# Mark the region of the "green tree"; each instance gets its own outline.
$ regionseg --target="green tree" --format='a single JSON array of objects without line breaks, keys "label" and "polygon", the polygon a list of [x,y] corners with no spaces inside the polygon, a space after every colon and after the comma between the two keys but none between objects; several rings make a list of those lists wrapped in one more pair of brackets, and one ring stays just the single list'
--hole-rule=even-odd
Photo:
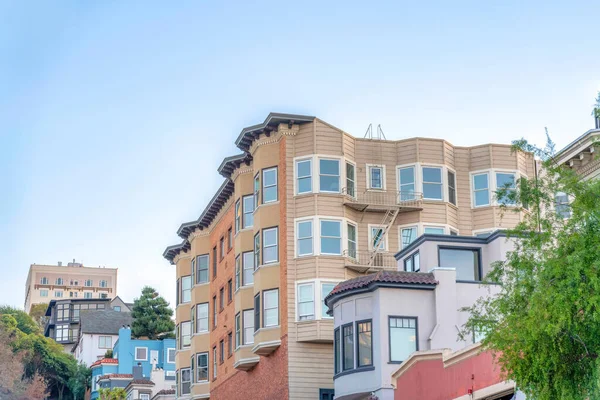
[{"label": "green tree", "polygon": [[595,98],[595,103],[593,106],[592,115],[596,118],[600,118],[600,92],[599,90],[596,100]]},{"label": "green tree", "polygon": [[154,288],[146,286],[142,290],[141,298],[135,298],[132,313],[132,334],[136,337],[147,337],[150,339],[156,339],[160,335],[164,337],[171,337],[175,326],[171,318],[173,314],[168,302],[158,294]]},{"label": "green tree", "polygon": [[17,322],[17,328],[22,332],[26,334],[39,333],[40,329],[37,323],[25,312],[14,307],[9,306],[5,305],[6,306],[0,306],[0,315],[12,315]]},{"label": "green tree", "polygon": [[68,381],[68,386],[73,396],[73,400],[83,400],[86,392],[90,387],[92,372],[85,364],[79,363],[76,368],[75,373]]},{"label": "green tree", "polygon": [[105,353],[104,357],[107,358],[113,358],[113,351],[112,349],[108,349]]},{"label": "green tree", "polygon": [[[513,211],[525,213],[522,222],[507,234],[514,239],[514,249],[507,253],[505,261],[495,263],[485,279],[490,282],[502,282],[500,295],[481,299],[472,307],[466,309],[471,315],[462,332],[463,336],[476,331],[487,332],[482,346],[495,352],[506,378],[513,379],[529,399],[546,400],[568,399],[581,400],[600,398],[600,227],[600,181],[584,181],[572,171],[556,163],[553,143],[549,140],[545,149],[536,148],[522,139],[514,143],[514,151],[532,151],[542,159],[544,170],[538,177],[520,180],[516,190],[499,189],[497,196],[528,207],[516,207]],[[555,196],[560,191],[573,199],[569,206],[555,207]],[[566,211],[570,211],[570,218],[564,219]]]},{"label": "green tree", "polygon": [[111,389],[106,388],[102,389],[99,389],[99,399],[102,400],[125,400],[126,398],[126,391],[122,388],[113,388]]},{"label": "green tree", "polygon": [[45,315],[48,305],[47,303],[40,303],[32,305],[32,306],[29,312],[29,316],[34,320],[41,330],[43,330],[47,321],[47,317]]}]

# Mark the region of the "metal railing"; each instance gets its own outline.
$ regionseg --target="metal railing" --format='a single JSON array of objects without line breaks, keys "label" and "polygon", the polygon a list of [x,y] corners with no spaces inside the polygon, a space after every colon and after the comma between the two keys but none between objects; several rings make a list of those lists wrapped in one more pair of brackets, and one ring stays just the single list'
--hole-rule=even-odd
[{"label": "metal railing", "polygon": [[379,251],[379,252],[360,250],[344,250],[343,254],[346,259],[346,266],[353,266],[363,268],[369,267],[369,263],[373,258],[372,268],[390,270],[397,270],[397,262],[392,253]]},{"label": "metal railing", "polygon": [[359,204],[366,204],[376,206],[390,206],[413,207],[420,207],[423,197],[422,193],[411,191],[399,191],[369,190],[359,193],[354,189],[343,188],[342,192],[346,197],[348,202]]}]

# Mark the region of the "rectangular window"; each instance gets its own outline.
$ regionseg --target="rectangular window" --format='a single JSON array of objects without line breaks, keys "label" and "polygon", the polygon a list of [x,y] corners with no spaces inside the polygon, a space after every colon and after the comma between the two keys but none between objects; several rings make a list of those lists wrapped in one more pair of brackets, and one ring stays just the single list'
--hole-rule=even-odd
[{"label": "rectangular window", "polygon": [[327,314],[328,308],[325,304],[324,300],[331,292],[335,287],[337,285],[334,283],[322,283],[321,286],[321,305],[322,309],[321,316],[323,318],[330,318]]},{"label": "rectangular window", "polygon": [[186,369],[181,369],[181,394],[184,395],[189,395],[191,392],[191,372],[190,368],[184,368]]},{"label": "rectangular window", "polygon": [[555,210],[558,217],[563,219],[567,219],[571,217],[571,212],[569,198],[567,194],[563,192],[557,192],[555,195],[555,200],[554,202],[555,206]]},{"label": "rectangular window", "polygon": [[232,333],[233,332],[229,332],[228,334],[227,343],[228,353],[228,357],[230,357],[233,353]]},{"label": "rectangular window", "polygon": [[107,286],[107,281],[105,280],[101,280],[99,286],[102,288],[106,288]]},{"label": "rectangular window", "polygon": [[296,161],[296,188],[297,194],[310,193],[312,192],[312,160],[308,160]]},{"label": "rectangular window", "polygon": [[260,232],[255,234],[254,239],[254,268],[255,270],[259,268],[260,264]]},{"label": "rectangular window", "polygon": [[367,321],[362,321],[356,322],[357,346],[357,367],[362,367],[369,366],[373,365],[372,352],[372,324],[371,319]]},{"label": "rectangular window", "polygon": [[454,268],[456,271],[456,279],[459,281],[481,281],[480,270],[480,249],[462,248],[449,248],[439,247],[439,257],[438,266],[445,268]]},{"label": "rectangular window", "polygon": [[209,280],[209,254],[201,255],[196,257],[196,284],[207,283]]},{"label": "rectangular window", "polygon": [[56,320],[57,322],[68,321],[70,316],[70,308],[69,304],[58,304],[57,307],[56,316]]},{"label": "rectangular window", "polygon": [[136,347],[135,350],[135,361],[147,361],[148,357],[147,358],[147,353],[148,349],[145,347]]},{"label": "rectangular window", "polygon": [[253,195],[243,196],[243,229],[251,228],[253,225],[253,213],[255,208],[254,199]]},{"label": "rectangular window", "polygon": [[235,347],[236,349],[240,346],[241,342],[241,317],[239,312],[235,316]]},{"label": "rectangular window", "polygon": [[312,220],[308,221],[301,221],[297,223],[297,255],[300,256],[313,255],[313,225]]},{"label": "rectangular window", "polygon": [[355,167],[353,164],[346,162],[346,193],[350,196],[355,197],[356,184],[355,181]]},{"label": "rectangular window", "polygon": [[62,298],[63,296],[63,292],[61,291],[55,291],[55,297],[58,298]]},{"label": "rectangular window", "polygon": [[256,294],[254,298],[254,332],[255,332],[259,329],[260,325],[260,294]]},{"label": "rectangular window", "polygon": [[228,280],[227,289],[227,296],[228,302],[229,304],[232,300],[233,294],[233,287],[232,280],[230,279]]},{"label": "rectangular window", "polygon": [[224,347],[224,342],[222,339],[219,344],[219,354],[220,358],[219,359],[221,364],[223,363],[225,358]]},{"label": "rectangular window", "polygon": [[99,336],[98,339],[98,348],[101,349],[112,349],[112,337],[110,336]]},{"label": "rectangular window", "polygon": [[340,372],[341,363],[340,338],[340,328],[336,328],[334,331],[334,373],[336,374]]},{"label": "rectangular window", "polygon": [[222,311],[224,308],[225,298],[224,287],[220,288],[219,294],[220,310]]},{"label": "rectangular window", "polygon": [[239,255],[236,257],[235,264],[235,288],[236,292],[240,287],[241,283],[241,258]]},{"label": "rectangular window", "polygon": [[403,248],[411,244],[417,237],[417,228],[416,226],[414,227],[410,227],[402,228],[401,230],[402,248]]},{"label": "rectangular window", "polygon": [[390,362],[404,362],[413,352],[418,350],[417,335],[417,322],[416,318],[398,317],[389,317]]},{"label": "rectangular window", "polygon": [[217,276],[217,246],[216,246],[214,247],[213,248],[213,281]]},{"label": "rectangular window", "polygon": [[342,343],[343,365],[343,371],[349,370],[354,368],[354,350],[353,327],[353,323],[342,326]]},{"label": "rectangular window", "polygon": [[243,267],[242,284],[244,286],[253,284],[254,259],[253,252],[244,252],[241,259]]},{"label": "rectangular window", "polygon": [[258,172],[254,177],[254,189],[253,193],[254,205],[255,209],[260,203],[260,175]]},{"label": "rectangular window", "polygon": [[208,332],[209,322],[208,303],[204,303],[200,304],[197,304],[196,309],[196,333],[201,333]]},{"label": "rectangular window", "polygon": [[181,278],[181,302],[183,303],[187,303],[191,301],[191,287],[192,285],[191,276],[188,275]]},{"label": "rectangular window", "polygon": [[404,270],[408,272],[420,272],[420,257],[419,252],[415,252],[404,260]]},{"label": "rectangular window", "polygon": [[217,350],[216,346],[214,347],[213,348],[213,379],[214,381],[217,377]]},{"label": "rectangular window", "polygon": [[262,174],[263,182],[263,202],[264,204],[277,201],[278,199],[277,178],[278,180],[277,168],[275,167],[273,168],[265,169]]},{"label": "rectangular window", "polygon": [[320,220],[320,236],[321,254],[337,255],[341,255],[341,221],[324,220]]},{"label": "rectangular window", "polygon": [[497,190],[502,189],[506,191],[504,195],[498,198],[498,203],[505,205],[514,205],[515,201],[509,197],[513,196],[516,189],[516,185],[515,174],[511,173],[496,173],[496,186]]},{"label": "rectangular window", "polygon": [[357,229],[355,225],[348,223],[347,226],[347,240],[348,256],[352,258],[356,259],[357,255],[357,234],[356,236]]},{"label": "rectangular window", "polygon": [[195,267],[196,262],[196,258],[192,256],[191,261],[191,271],[192,285],[195,283],[197,278],[195,277],[196,273],[196,265]]},{"label": "rectangular window", "polygon": [[175,363],[176,349],[172,348],[170,348],[168,349],[167,358],[167,362],[170,363]]},{"label": "rectangular window", "polygon": [[228,238],[228,250],[232,249],[233,245],[233,238],[232,229],[231,226],[228,230],[227,236]]},{"label": "rectangular window", "polygon": [[93,280],[89,279],[87,279],[86,281],[85,279],[84,286],[88,287],[92,287],[93,285]]},{"label": "rectangular window", "polygon": [[235,229],[236,233],[240,231],[241,227],[241,204],[239,199],[238,199],[235,204]]},{"label": "rectangular window", "polygon": [[217,300],[216,296],[213,296],[213,328],[214,330],[217,326]]},{"label": "rectangular window", "polygon": [[279,303],[279,293],[278,289],[271,289],[263,292],[263,326],[266,327],[276,326],[279,325],[279,315],[278,311]]},{"label": "rectangular window", "polygon": [[371,247],[374,251],[374,249],[378,249],[385,250],[386,248],[386,244],[384,232],[384,228],[382,227],[371,227]]},{"label": "rectangular window", "polygon": [[314,283],[306,283],[304,284],[299,284],[297,297],[298,297],[298,321],[311,320],[315,319],[314,288]]},{"label": "rectangular window", "polygon": [[225,238],[221,236],[219,245],[220,249],[220,260],[224,260],[223,259],[225,256]]},{"label": "rectangular window", "polygon": [[41,289],[40,292],[40,296],[43,297],[48,297],[48,290],[46,289]]},{"label": "rectangular window", "polygon": [[55,340],[58,342],[62,342],[69,341],[69,325],[57,325],[55,331]]},{"label": "rectangular window", "polygon": [[399,200],[404,201],[415,200],[415,180],[415,169],[414,165],[409,167],[401,168],[398,169],[398,175],[399,183],[398,181],[399,193]]},{"label": "rectangular window", "polygon": [[208,368],[209,357],[208,352],[203,352],[205,353],[200,353],[196,355],[197,359],[197,374],[196,381],[200,383],[203,382],[207,382],[209,373]]},{"label": "rectangular window", "polygon": [[255,317],[253,314],[253,309],[243,311],[243,343],[245,345],[254,344],[254,336],[255,326],[260,326],[255,324]]},{"label": "rectangular window", "polygon": [[473,175],[473,204],[475,207],[486,206],[490,205],[489,186],[489,178],[487,173]]},{"label": "rectangular window", "polygon": [[425,227],[424,228],[424,234],[429,234],[444,235],[445,233],[445,228],[441,227],[435,227],[427,226]]},{"label": "rectangular window", "polygon": [[431,200],[443,200],[442,183],[442,169],[439,167],[422,167],[423,181],[423,198]]},{"label": "rectangular window", "polygon": [[150,400],[150,394],[142,394],[144,393],[138,395],[140,396],[139,400]]},{"label": "rectangular window", "polygon": [[381,167],[374,166],[370,166],[368,170],[369,170],[369,188],[372,189],[383,189],[383,168]]},{"label": "rectangular window", "polygon": [[182,345],[182,347],[189,347],[191,343],[191,321],[186,321],[181,323],[180,328],[180,332],[181,336],[180,341]]},{"label": "rectangular window", "polygon": [[456,187],[455,176],[454,172],[449,171],[447,172],[448,186],[448,201],[454,205],[456,205]]},{"label": "rectangular window", "polygon": [[265,229],[262,231],[263,235],[263,264],[269,264],[278,262],[278,229],[276,226],[275,228]]},{"label": "rectangular window", "polygon": [[339,160],[325,159],[319,159],[319,174],[320,182],[319,187],[320,192],[339,193],[340,191],[340,164]]}]

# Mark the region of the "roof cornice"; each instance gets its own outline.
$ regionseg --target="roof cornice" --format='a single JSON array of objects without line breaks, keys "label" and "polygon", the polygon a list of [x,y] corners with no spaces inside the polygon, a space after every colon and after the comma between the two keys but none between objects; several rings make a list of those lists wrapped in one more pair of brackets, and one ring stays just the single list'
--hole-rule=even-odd
[{"label": "roof cornice", "polygon": [[294,124],[312,122],[317,118],[313,116],[279,113],[270,113],[264,121],[263,123],[247,127],[242,130],[235,142],[236,145],[241,151],[248,152],[253,142],[259,137],[261,133],[271,134],[269,133],[274,130],[277,125],[281,123],[286,123],[290,126]]}]

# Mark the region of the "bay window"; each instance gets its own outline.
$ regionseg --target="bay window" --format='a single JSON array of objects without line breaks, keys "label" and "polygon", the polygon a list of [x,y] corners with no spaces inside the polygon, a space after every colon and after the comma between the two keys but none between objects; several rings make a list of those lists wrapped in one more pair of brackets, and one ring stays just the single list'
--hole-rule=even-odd
[{"label": "bay window", "polygon": [[411,226],[413,227],[409,227],[401,228],[401,238],[402,242],[401,244],[401,248],[404,248],[412,243],[417,237],[417,226]]},{"label": "bay window", "polygon": [[442,183],[442,167],[422,167],[423,193],[423,198],[430,200],[443,200]]},{"label": "bay window", "polygon": [[255,271],[260,265],[260,233],[256,233],[254,237],[254,265]]},{"label": "bay window", "polygon": [[420,272],[420,256],[419,252],[415,252],[404,260],[404,270],[407,272]]},{"label": "bay window", "polygon": [[373,365],[373,359],[372,355],[373,351],[372,344],[372,323],[370,319],[366,321],[357,321],[356,324],[357,346],[357,367],[362,367],[369,366]]},{"label": "bay window", "polygon": [[235,348],[237,349],[241,344],[241,316],[238,312],[235,316]]},{"label": "bay window", "polygon": [[243,336],[242,338],[244,345],[254,344],[254,340],[255,322],[253,313],[255,313],[253,309],[243,310],[243,320],[242,318],[243,326]]},{"label": "bay window", "polygon": [[180,328],[180,341],[182,348],[189,347],[191,343],[191,321],[185,321],[181,323]]},{"label": "bay window", "polygon": [[384,250],[386,249],[386,245],[384,231],[384,227],[371,227],[370,230],[371,238],[371,242],[370,242],[372,251],[373,250],[378,249]]},{"label": "bay window", "polygon": [[341,221],[324,220],[320,220],[320,245],[321,254],[336,255],[341,255]]},{"label": "bay window", "polygon": [[456,186],[455,173],[448,170],[447,172],[448,186],[448,200],[451,204],[456,205]]},{"label": "bay window", "polygon": [[186,369],[181,369],[181,377],[180,388],[181,390],[179,394],[184,395],[189,395],[191,392],[191,372],[190,368],[184,368]]},{"label": "bay window", "polygon": [[334,374],[341,372],[341,353],[340,344],[341,346],[340,339],[340,328],[336,328],[334,331]]},{"label": "bay window", "polygon": [[202,304],[197,304],[196,309],[196,333],[208,332],[209,328],[209,313],[208,309],[209,307],[208,303],[200,303]]},{"label": "bay window", "polygon": [[277,182],[278,176],[276,167],[272,168],[266,169],[262,171],[262,180],[263,198],[262,200],[263,204],[274,202],[278,200],[278,189]]},{"label": "bay window", "polygon": [[252,195],[242,197],[243,212],[242,229],[251,228],[253,225],[253,213],[255,209],[254,196]]},{"label": "bay window", "polygon": [[410,317],[393,317],[389,316],[389,334],[390,362],[404,362],[413,352],[418,350],[417,325],[417,319]]},{"label": "bay window", "polygon": [[252,251],[242,253],[242,285],[244,286],[253,284],[253,272],[255,268],[254,261],[254,255]]},{"label": "bay window", "polygon": [[260,173],[257,173],[254,177],[254,183],[253,190],[254,188],[253,194],[254,205],[255,209],[260,203]]},{"label": "bay window", "polygon": [[349,257],[356,259],[357,255],[357,226],[348,222],[347,227],[347,253]]},{"label": "bay window", "polygon": [[355,197],[355,168],[354,164],[348,163],[350,162],[346,162],[346,193],[350,196]]},{"label": "bay window", "polygon": [[313,223],[311,219],[307,221],[301,221],[297,223],[297,256],[304,256],[313,254]]},{"label": "bay window", "polygon": [[312,161],[311,159],[296,161],[296,194],[311,193],[312,191]]},{"label": "bay window", "polygon": [[266,229],[262,230],[263,236],[263,249],[262,247],[263,255],[263,264],[269,264],[278,262],[278,227]]},{"label": "bay window", "polygon": [[498,203],[505,205],[515,205],[515,200],[510,198],[515,191],[516,187],[515,173],[511,173],[497,172],[496,175],[496,186],[497,190],[504,189],[504,194],[498,197]]},{"label": "bay window", "polygon": [[474,207],[486,206],[490,205],[489,184],[489,177],[488,173],[483,173],[481,174],[477,174],[472,176],[473,193],[473,203]]},{"label": "bay window", "polygon": [[188,275],[181,278],[181,302],[183,303],[187,303],[191,301],[191,287],[192,285],[191,276]]},{"label": "bay window", "polygon": [[324,300],[331,292],[335,287],[337,283],[321,283],[321,309],[322,307],[321,313],[321,317],[324,318],[332,318],[327,315],[328,308],[325,304]]},{"label": "bay window", "polygon": [[426,226],[424,228],[424,234],[429,234],[444,235],[445,233],[445,229],[444,227]]},{"label": "bay window", "polygon": [[398,176],[399,182],[398,182],[400,201],[415,200],[415,181],[416,183],[415,174],[415,166],[408,166],[410,167],[398,168]]},{"label": "bay window", "polygon": [[353,324],[352,323],[342,326],[342,370],[344,371],[349,370],[354,368],[354,347]]},{"label": "bay window", "polygon": [[197,371],[196,381],[200,383],[208,382],[209,370],[208,372],[209,364],[208,366],[209,358],[208,352],[203,352],[205,353],[200,353],[196,355],[197,359],[197,367],[196,371]]},{"label": "bay window", "polygon": [[456,281],[481,281],[481,276],[480,253],[480,248],[452,247],[439,247],[438,252],[439,257],[438,264],[440,267],[447,268],[454,268],[456,271]]},{"label": "bay window", "polygon": [[241,259],[240,255],[238,255],[235,260],[235,288],[236,292],[240,287],[241,283]]},{"label": "bay window", "polygon": [[263,327],[268,327],[275,326],[279,325],[279,289],[271,289],[263,292]]},{"label": "bay window", "polygon": [[319,159],[319,188],[320,192],[340,193],[340,161],[331,159]]},{"label": "bay window", "polygon": [[241,204],[239,199],[238,199],[235,204],[235,229],[236,233],[240,231],[241,227]]}]

